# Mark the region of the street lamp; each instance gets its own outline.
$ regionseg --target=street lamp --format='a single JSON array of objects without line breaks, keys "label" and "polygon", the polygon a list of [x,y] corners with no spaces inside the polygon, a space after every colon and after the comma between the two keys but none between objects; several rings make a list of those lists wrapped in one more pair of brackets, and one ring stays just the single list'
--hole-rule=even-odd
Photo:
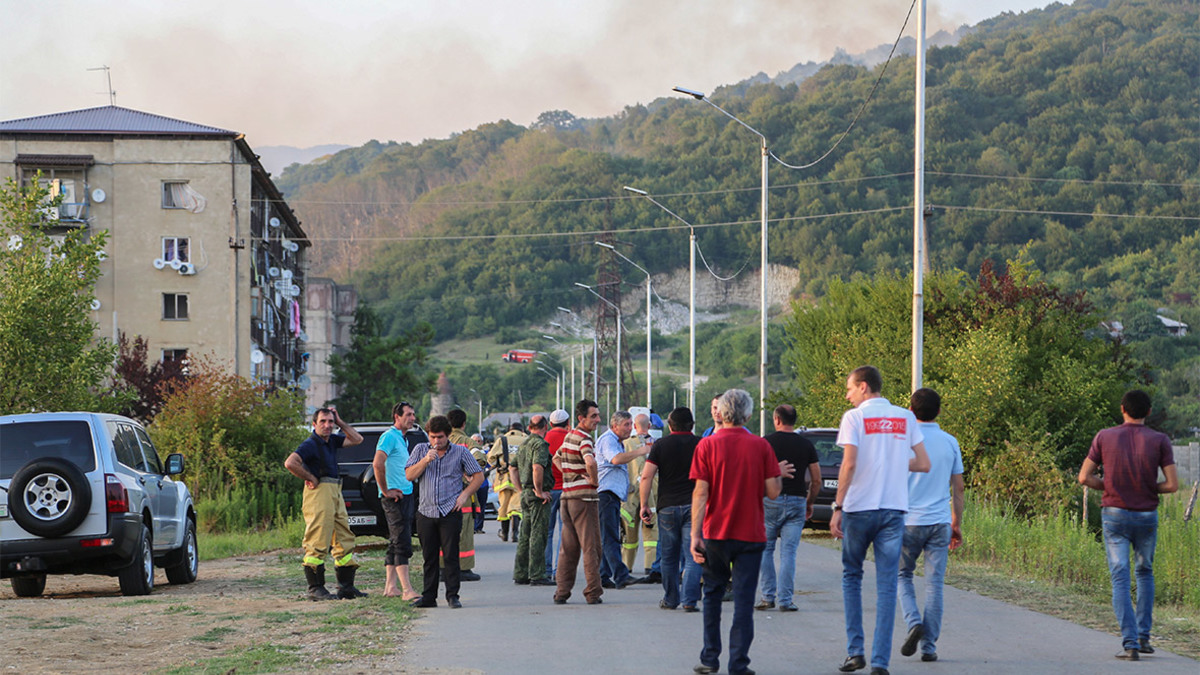
[{"label": "street lamp", "polygon": [[481,397],[475,389],[471,388],[468,390],[475,394],[477,400],[479,413],[478,418],[479,433],[482,434],[483,428],[482,421],[483,423],[482,404]]},{"label": "street lamp", "polygon": [[644,273],[647,277],[646,290],[646,376],[647,383],[646,396],[646,406],[648,411],[652,411],[652,348],[651,325],[651,302],[652,292],[651,285],[652,281],[650,273],[639,265],[615,249],[612,244],[596,241],[594,243],[609,250]]},{"label": "street lamp", "polygon": [[[586,396],[586,345],[581,346],[580,371],[580,394],[581,398]],[[598,354],[598,342],[594,331],[593,334],[593,401],[598,400],[598,381],[596,377],[596,366]],[[568,308],[558,306],[556,310],[576,317],[575,312]]]},{"label": "street lamp", "polygon": [[[575,360],[573,355],[568,352],[571,365],[571,374],[569,379],[566,378],[565,370],[563,370],[563,380],[570,383],[571,387],[570,400],[573,404],[575,397],[574,378],[575,380]],[[552,341],[567,351],[567,346],[556,338],[549,335],[543,334],[542,337]],[[561,324],[554,322],[548,322],[553,326],[561,328]],[[566,393],[566,387],[564,383],[563,390],[564,400]],[[565,405],[560,407],[565,408]]]},{"label": "street lamp", "polygon": [[541,362],[537,361],[537,369],[544,374],[555,380],[555,408],[561,407],[560,404],[560,399],[561,381],[559,373],[553,372]]},{"label": "street lamp", "polygon": [[707,103],[760,138],[761,146],[761,208],[760,212],[761,230],[761,280],[760,303],[761,318],[760,381],[760,435],[765,435],[766,431],[765,399],[768,356],[767,349],[768,313],[768,186],[769,182],[768,167],[769,150],[765,136],[738,118],[711,101],[704,93],[677,86],[673,90]]},{"label": "street lamp", "polygon": [[690,333],[689,340],[689,373],[688,408],[695,411],[695,367],[696,363],[695,332],[695,293],[696,271],[696,238],[694,226],[657,201],[645,191],[629,186],[624,186],[624,190],[644,197],[652,203],[689,227],[689,261],[690,283],[689,318]]},{"label": "street lamp", "polygon": [[616,409],[621,411],[621,335],[623,331],[622,324],[622,315],[620,307],[598,293],[590,286],[577,282],[574,285],[585,289],[614,309],[617,313],[617,334],[616,357]]}]

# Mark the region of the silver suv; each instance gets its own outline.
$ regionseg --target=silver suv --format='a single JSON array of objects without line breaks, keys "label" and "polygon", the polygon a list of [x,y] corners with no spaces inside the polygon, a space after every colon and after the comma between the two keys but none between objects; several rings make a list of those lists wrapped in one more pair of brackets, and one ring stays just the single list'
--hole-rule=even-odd
[{"label": "silver suv", "polygon": [[22,414],[0,417],[0,494],[0,526],[0,578],[9,578],[16,596],[34,597],[43,593],[47,574],[104,574],[117,577],[123,595],[148,595],[154,588],[154,566],[165,568],[168,581],[174,584],[192,583],[197,577],[198,561],[195,508],[187,485],[172,478],[184,472],[183,455],[171,454],[164,465],[144,429],[137,422],[121,416],[78,412]]}]

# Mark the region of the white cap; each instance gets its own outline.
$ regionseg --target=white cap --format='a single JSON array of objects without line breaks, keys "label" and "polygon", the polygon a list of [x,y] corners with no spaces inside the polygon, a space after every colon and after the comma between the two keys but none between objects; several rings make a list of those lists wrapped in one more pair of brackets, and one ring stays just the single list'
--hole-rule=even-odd
[{"label": "white cap", "polygon": [[556,425],[564,423],[570,419],[569,413],[563,409],[556,409],[549,415],[549,420],[552,425]]}]

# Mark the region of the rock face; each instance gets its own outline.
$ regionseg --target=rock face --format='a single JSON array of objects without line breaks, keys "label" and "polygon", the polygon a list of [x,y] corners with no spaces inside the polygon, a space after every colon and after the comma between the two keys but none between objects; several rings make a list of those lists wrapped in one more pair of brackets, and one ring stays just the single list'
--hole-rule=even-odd
[{"label": "rock face", "polygon": [[[748,268],[729,281],[722,281],[715,278],[701,265],[697,265],[696,298],[697,310],[712,310],[734,306],[757,307],[760,303],[760,270]],[[788,304],[791,291],[800,281],[799,271],[794,268],[771,264],[768,282],[768,305],[777,311]],[[655,276],[653,290],[662,298],[680,303],[686,308],[689,301],[689,274],[685,267],[668,275]],[[635,292],[623,295],[622,310],[632,312],[639,308],[644,310],[644,287],[640,295]]]}]

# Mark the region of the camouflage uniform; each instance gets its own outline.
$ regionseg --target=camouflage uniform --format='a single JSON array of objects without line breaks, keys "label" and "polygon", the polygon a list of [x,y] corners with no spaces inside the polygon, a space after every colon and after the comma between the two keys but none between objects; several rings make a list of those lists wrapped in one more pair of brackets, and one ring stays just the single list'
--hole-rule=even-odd
[{"label": "camouflage uniform", "polygon": [[549,504],[536,496],[533,483],[533,464],[541,465],[544,470],[541,491],[548,497],[554,486],[554,478],[551,469],[551,458],[548,442],[535,434],[529,434],[511,458],[518,471],[518,475],[522,488],[521,496],[522,518],[523,525],[520,530],[513,574],[514,581],[521,583],[543,580],[547,581],[544,556],[549,529]]}]

